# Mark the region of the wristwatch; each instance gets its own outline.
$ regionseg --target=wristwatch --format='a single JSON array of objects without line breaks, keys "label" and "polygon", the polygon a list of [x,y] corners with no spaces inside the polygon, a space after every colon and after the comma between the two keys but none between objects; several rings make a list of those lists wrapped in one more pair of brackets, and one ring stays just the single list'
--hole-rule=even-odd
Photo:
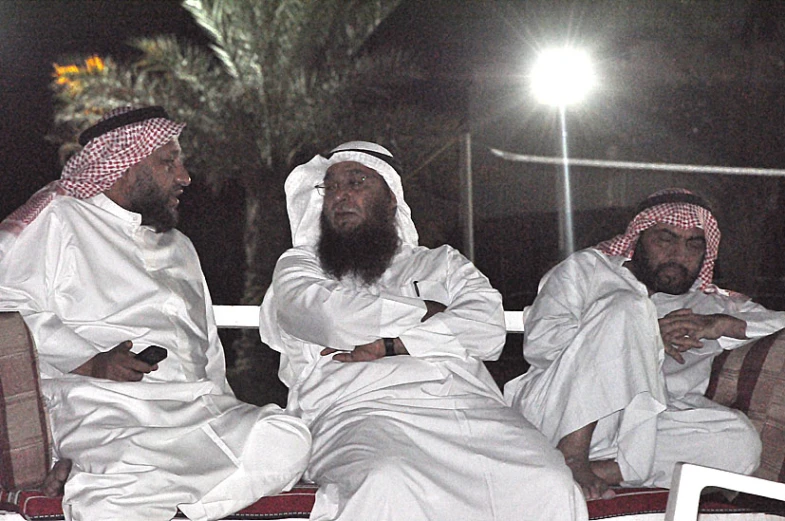
[{"label": "wristwatch", "polygon": [[383,338],[383,340],[385,348],[385,356],[395,356],[398,354],[395,352],[394,345],[394,339],[392,338]]}]

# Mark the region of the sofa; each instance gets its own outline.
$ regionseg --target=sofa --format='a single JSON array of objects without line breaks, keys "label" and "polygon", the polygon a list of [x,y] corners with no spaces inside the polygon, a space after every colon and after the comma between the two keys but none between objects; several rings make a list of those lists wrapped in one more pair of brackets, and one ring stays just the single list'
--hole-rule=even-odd
[{"label": "sofa", "polygon": [[[0,313],[0,519],[63,520],[61,498],[47,498],[38,488],[47,471],[49,448],[46,414],[38,388],[38,375],[35,348],[23,320],[18,313]],[[785,482],[785,330],[720,355],[715,359],[707,395],[721,403],[745,412],[759,430],[763,443],[762,462],[755,475],[770,480]],[[620,519],[634,521],[663,519],[669,491],[663,489],[618,489],[615,499],[588,501],[590,519]],[[309,483],[300,483],[291,490],[259,501],[226,519],[307,519],[318,487]],[[742,520],[785,519],[785,511],[776,505],[742,496],[731,502],[723,494],[707,494],[701,502],[701,520]],[[520,354],[508,349],[499,361],[486,363],[499,386],[524,371],[525,366]]]}]

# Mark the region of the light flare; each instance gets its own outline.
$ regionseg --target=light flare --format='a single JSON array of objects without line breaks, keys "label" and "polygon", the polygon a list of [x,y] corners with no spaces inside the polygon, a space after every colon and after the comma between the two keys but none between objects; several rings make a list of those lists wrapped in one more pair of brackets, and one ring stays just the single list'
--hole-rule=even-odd
[{"label": "light flare", "polygon": [[590,56],[586,51],[569,47],[559,47],[545,50],[541,52],[531,72],[532,88],[535,95],[541,102],[555,106],[566,106],[582,101],[592,89],[596,86],[597,80]]}]

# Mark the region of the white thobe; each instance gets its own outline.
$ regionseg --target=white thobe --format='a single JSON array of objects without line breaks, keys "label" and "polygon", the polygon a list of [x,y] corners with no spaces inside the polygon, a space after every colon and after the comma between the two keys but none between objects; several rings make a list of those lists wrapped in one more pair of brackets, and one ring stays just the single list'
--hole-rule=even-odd
[{"label": "white thobe", "polygon": [[[224,355],[213,317],[210,298],[197,256],[191,242],[177,230],[160,234],[141,224],[141,216],[123,209],[102,194],[84,201],[58,196],[18,237],[2,237],[5,253],[0,261],[0,310],[20,310],[33,335],[38,353],[44,399],[49,410],[54,447],[59,457],[74,460],[71,475],[65,486],[64,509],[67,519],[96,521],[104,519],[170,520],[179,508],[192,519],[217,519],[243,507],[264,495],[277,493],[297,480],[307,462],[310,434],[300,420],[285,414],[274,404],[261,408],[236,400],[226,380]],[[68,374],[94,356],[127,340],[133,341],[135,353],[152,344],[168,348],[168,357],[140,382],[117,382]]]},{"label": "white thobe", "polygon": [[[403,245],[380,280],[369,287],[347,277],[340,281],[325,276],[314,253],[305,248],[291,249],[280,258],[262,310],[262,338],[282,351],[280,377],[290,389],[288,408],[306,420],[314,437],[313,457],[305,476],[320,484],[311,520],[409,520],[413,519],[498,520],[587,519],[585,501],[562,457],[532,425],[505,404],[500,392],[482,361],[496,359],[504,346],[505,328],[500,295],[468,260],[447,245],[434,250]],[[386,337],[400,337],[410,356],[385,357],[371,362],[342,363],[320,355],[325,346],[345,350]],[[422,323],[426,310],[425,299],[449,306]]]},{"label": "white thobe", "polygon": [[731,297],[724,292],[706,293],[698,289],[699,281],[685,295],[652,294],[624,265],[625,257],[610,257],[594,249],[579,251],[551,270],[541,281],[539,291],[525,322],[524,356],[531,366],[527,373],[505,385],[505,400],[519,410],[555,444],[566,435],[598,420],[591,444],[590,460],[616,459],[627,486],[669,486],[674,462],[685,461],[748,474],[758,466],[761,443],[753,426],[742,413],[716,404],[704,396],[710,377],[712,359],[724,349],[732,349],[748,341],[722,337],[717,340],[703,340],[703,347],[682,353],[686,363],[680,364],[665,354],[657,320],[675,309],[688,308],[699,314],[724,313],[746,321],[748,339],[762,337],[785,327],[785,313],[770,311],[749,300]]}]

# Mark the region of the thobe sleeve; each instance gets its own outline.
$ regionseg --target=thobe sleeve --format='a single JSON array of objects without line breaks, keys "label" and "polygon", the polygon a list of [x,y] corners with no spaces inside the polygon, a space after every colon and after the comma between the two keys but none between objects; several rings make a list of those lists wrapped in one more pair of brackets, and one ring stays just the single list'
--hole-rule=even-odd
[{"label": "thobe sleeve", "polygon": [[213,382],[227,394],[234,394],[230,386],[226,377],[226,372],[225,353],[218,332],[215,320],[212,301],[206,281],[203,278],[203,286],[205,298],[205,304],[208,342],[206,355],[207,361],[205,369],[207,378]]},{"label": "thobe sleeve", "polygon": [[724,313],[745,321],[747,325],[746,330],[747,340],[743,340],[725,337],[717,339],[723,349],[733,349],[742,345],[753,339],[771,334],[785,327],[785,312],[769,310],[763,306],[748,299],[726,298]]},{"label": "thobe sleeve", "polygon": [[281,329],[291,336],[310,343],[350,351],[354,346],[369,343],[381,338],[398,336],[399,332],[417,325],[427,310],[424,302],[417,298],[406,297],[383,291],[379,294],[348,286],[326,276],[312,253],[299,249],[292,249],[285,253],[277,263],[273,279],[273,287],[277,302],[277,316]]},{"label": "thobe sleeve", "polygon": [[55,296],[58,292],[55,281],[72,276],[75,271],[69,265],[73,260],[68,253],[69,249],[77,247],[70,242],[71,236],[53,212],[46,212],[28,225],[18,237],[4,237],[13,243],[0,261],[0,309],[19,311],[23,317],[33,336],[39,356],[39,368],[43,376],[56,377],[72,371],[101,351],[98,347],[79,335],[61,321],[56,312]]},{"label": "thobe sleeve", "polygon": [[412,327],[401,331],[398,335],[411,356],[451,356],[463,358],[473,357],[485,360],[494,360],[499,356],[504,346],[506,332],[501,294],[491,286],[489,281],[469,260],[452,248],[446,248],[444,259],[441,255],[436,258],[446,264],[444,284],[447,290],[449,301],[445,311],[437,313],[424,322],[418,322]]},{"label": "thobe sleeve", "polygon": [[559,354],[571,344],[578,332],[581,313],[586,304],[586,296],[597,259],[586,252],[579,252],[571,256],[555,267],[543,277],[536,297],[527,316],[524,326],[524,344],[523,353],[527,362],[533,366],[543,368],[547,367],[557,358]]}]

